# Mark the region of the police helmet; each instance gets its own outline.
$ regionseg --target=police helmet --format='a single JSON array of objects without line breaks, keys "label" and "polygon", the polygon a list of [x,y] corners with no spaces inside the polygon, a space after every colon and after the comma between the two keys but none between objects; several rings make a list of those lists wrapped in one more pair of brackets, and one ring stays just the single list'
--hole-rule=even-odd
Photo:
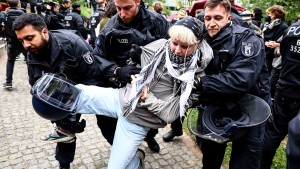
[{"label": "police helmet", "polygon": [[74,113],[78,100],[78,96],[81,91],[77,88],[71,82],[64,78],[58,75],[54,74],[47,73],[42,76],[34,85],[31,90],[31,94],[33,95],[32,100],[32,105],[36,113],[42,117],[48,120],[55,121],[60,120],[66,117],[71,113]]},{"label": "police helmet", "polygon": [[248,21],[248,20],[252,19],[253,15],[250,11],[244,10],[246,11],[241,12],[240,15],[244,21]]},{"label": "police helmet", "polygon": [[198,106],[197,111],[191,111],[188,116],[188,127],[191,132],[197,136],[204,139],[214,141],[220,143],[224,143],[235,140],[242,137],[247,131],[249,127],[256,126],[265,122],[269,117],[271,113],[270,107],[265,101],[258,97],[249,94],[245,94],[235,101],[216,102],[206,107],[202,106]]}]

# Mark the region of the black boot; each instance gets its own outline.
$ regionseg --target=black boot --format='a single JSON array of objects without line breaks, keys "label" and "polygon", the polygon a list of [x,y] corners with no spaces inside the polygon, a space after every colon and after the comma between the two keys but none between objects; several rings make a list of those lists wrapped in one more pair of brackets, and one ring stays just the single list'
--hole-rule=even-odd
[{"label": "black boot", "polygon": [[60,163],[60,168],[58,169],[70,169],[70,163]]},{"label": "black boot", "polygon": [[147,143],[149,148],[154,152],[158,153],[160,150],[160,146],[159,145],[153,137],[151,138],[146,138],[145,140]]},{"label": "black boot", "polygon": [[163,139],[165,142],[169,142],[172,141],[175,136],[181,136],[183,134],[181,130],[181,132],[175,132],[172,130],[170,130],[170,131],[163,135]]}]

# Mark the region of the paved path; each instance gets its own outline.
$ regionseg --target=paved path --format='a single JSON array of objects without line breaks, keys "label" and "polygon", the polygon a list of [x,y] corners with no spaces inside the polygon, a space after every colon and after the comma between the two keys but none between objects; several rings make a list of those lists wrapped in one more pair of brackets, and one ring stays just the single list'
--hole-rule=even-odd
[{"label": "paved path", "polygon": [[[48,143],[40,140],[40,136],[45,134],[52,127],[50,122],[39,117],[33,110],[31,104],[31,97],[29,93],[30,87],[28,83],[28,79],[25,61],[16,61],[14,70],[13,91],[3,90],[2,85],[5,80],[5,67],[6,65],[5,52],[0,50],[0,136],[0,169],[41,169],[58,168],[58,163],[54,157],[55,144]],[[192,142],[188,136],[184,135],[173,140],[173,142],[167,143],[163,142],[162,135],[168,131],[169,127],[160,130],[155,139],[159,142],[161,149],[160,153],[152,153],[144,141],[140,147],[146,152],[146,169],[190,169],[192,168],[197,169],[201,168],[201,156],[199,150],[195,148],[194,142]],[[96,123],[96,119],[94,115],[83,115],[83,118],[87,120],[87,126],[84,132],[76,135],[78,139],[75,159],[71,165],[73,169],[99,169],[106,168],[110,152],[110,146],[102,136],[100,131]]]}]

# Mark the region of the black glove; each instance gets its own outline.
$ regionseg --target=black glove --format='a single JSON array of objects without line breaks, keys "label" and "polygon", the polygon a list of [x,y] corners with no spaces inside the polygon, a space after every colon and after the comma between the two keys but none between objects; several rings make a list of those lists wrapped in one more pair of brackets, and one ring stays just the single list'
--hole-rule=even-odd
[{"label": "black glove", "polygon": [[116,68],[116,70],[115,75],[121,79],[121,80],[126,82],[129,83],[130,83],[131,79],[131,75],[133,75],[138,74],[141,70],[141,68],[130,65],[126,65],[126,66]]},{"label": "black glove", "polygon": [[140,64],[141,64],[141,57],[142,51],[141,47],[135,44],[133,44],[132,43],[131,48],[129,52],[129,55],[132,61],[137,63]]}]

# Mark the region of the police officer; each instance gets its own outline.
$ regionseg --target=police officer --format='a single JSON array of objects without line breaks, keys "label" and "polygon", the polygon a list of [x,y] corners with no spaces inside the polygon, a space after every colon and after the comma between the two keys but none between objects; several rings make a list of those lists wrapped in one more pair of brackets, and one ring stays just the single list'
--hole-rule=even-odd
[{"label": "police officer", "polygon": [[68,13],[64,18],[65,26],[66,29],[75,30],[77,30],[81,35],[84,39],[87,39],[87,35],[88,35],[90,31],[89,30],[85,28],[84,24],[84,20],[82,16],[80,15],[81,11],[81,7],[79,3],[73,3],[72,6],[72,12]]},{"label": "police officer", "polygon": [[293,119],[289,122],[288,127],[288,136],[289,136],[286,149],[287,165],[287,169],[298,169],[300,165],[300,160],[299,162],[300,154],[299,156],[300,148],[299,142],[300,140],[300,115],[298,111],[298,115]]},{"label": "police officer", "polygon": [[[273,106],[273,123],[267,123],[264,138],[262,152],[262,169],[270,169],[272,164],[272,160],[282,140],[286,137],[288,130],[288,125],[291,120],[297,115],[300,109],[300,71],[299,73],[300,65],[300,22],[296,22],[289,27],[283,36],[283,39],[280,44],[280,49],[282,57],[282,64],[281,73],[277,84],[274,103]],[[289,151],[294,151],[291,146]],[[295,168],[293,165],[291,164],[291,168]],[[291,157],[293,161],[296,158]],[[294,136],[292,137],[288,139],[293,139]],[[299,155],[297,159],[299,161]],[[296,168],[300,168],[298,165]]]},{"label": "police officer", "polygon": [[[218,100],[223,102],[231,98],[238,97],[246,93],[253,94],[259,96],[270,104],[270,91],[267,70],[265,66],[265,56],[263,40],[257,37],[249,28],[245,28],[231,23],[230,5],[227,0],[208,0],[204,8],[205,12],[204,19],[207,32],[207,41],[212,48],[214,53],[214,57],[205,70],[206,75],[200,79],[195,79],[195,92],[200,92],[200,101],[208,106]],[[260,152],[265,122],[257,126],[250,127],[247,133],[241,138],[232,141],[232,149],[229,168],[236,169],[255,169],[260,168]],[[197,141],[203,154],[203,169],[220,169],[227,144],[221,144],[208,140],[197,138]]]},{"label": "police officer", "polygon": [[98,2],[97,5],[98,8],[97,9],[91,16],[89,22],[90,35],[91,35],[89,42],[89,43],[94,49],[95,45],[96,44],[94,44],[97,37],[96,38],[96,34],[95,30],[100,22],[100,21],[102,17],[105,12],[105,5],[104,1],[100,1],[102,2]]},{"label": "police officer", "polygon": [[13,21],[15,21],[20,15],[24,13],[24,9],[20,8],[21,6],[20,1],[18,0],[9,0],[7,1],[10,7],[11,8],[7,11],[6,16],[4,23],[5,33],[7,40],[7,52],[8,58],[6,66],[6,81],[3,85],[4,88],[11,91],[12,87],[13,73],[15,61],[17,57],[21,52],[25,57],[26,53],[22,45],[18,39],[17,38],[12,27]]},{"label": "police officer", "polygon": [[[28,52],[28,58],[27,62],[28,68],[29,82],[31,86],[41,77],[43,73],[51,72],[60,74],[66,77],[75,83],[79,83],[103,86],[103,75],[101,65],[99,63],[102,58],[94,58],[91,53],[93,49],[82,38],[74,33],[74,31],[64,30],[48,31],[45,22],[37,14],[27,13],[20,16],[13,24],[14,29],[18,38]],[[76,144],[76,136],[75,141],[70,143],[63,143],[61,142],[57,144],[55,157],[59,162],[61,168],[70,168],[70,164],[74,159]],[[62,120],[54,122],[58,125],[63,125],[69,130],[73,130],[73,132],[82,132],[85,125],[78,122],[79,118],[77,117],[76,123],[68,123]],[[114,65],[104,61],[100,62],[105,64],[109,67]],[[57,134],[62,137],[64,136],[56,130]]]},{"label": "police officer", "polygon": [[59,14],[59,9],[60,5],[56,2],[49,2],[50,7],[51,7],[49,11],[47,11],[46,16],[46,23],[49,31],[50,30],[62,29],[66,28],[64,26],[63,20],[64,22],[64,17],[60,12]]},{"label": "police officer", "polygon": [[59,9],[59,13],[60,13],[65,16],[66,15],[72,11],[70,10],[71,4],[71,0],[63,0],[61,5]]},{"label": "police officer", "polygon": [[[124,85],[131,80],[130,77],[125,75],[129,72],[136,71],[136,66],[128,65],[128,61],[130,58],[130,48],[139,50],[139,46],[144,45],[161,38],[167,38],[167,31],[169,26],[167,20],[163,16],[152,11],[150,11],[140,6],[140,0],[115,0],[115,4],[117,8],[118,14],[112,17],[105,26],[98,37],[96,46],[93,52],[96,55],[107,59],[116,63],[115,68],[113,73],[115,77],[112,82],[118,87],[121,87],[120,83]],[[145,140],[146,140],[150,149],[155,152],[159,152],[160,148],[154,138],[158,131],[153,129],[151,129]],[[108,132],[105,139],[112,141],[113,139],[114,133]],[[131,59],[135,62],[139,62],[140,55],[133,54]],[[106,125],[103,123],[98,123],[98,125]],[[102,118],[99,115],[98,118]]]},{"label": "police officer", "polygon": [[[163,135],[163,139],[165,142],[169,142],[173,140],[175,137],[180,136],[183,134],[182,129],[182,122],[184,119],[183,117],[182,119],[178,119],[171,123],[170,128],[171,126],[171,130],[165,134]],[[231,5],[231,21],[234,25],[235,24],[239,25],[243,27],[249,28],[249,26],[242,18],[239,14],[237,10]],[[196,18],[203,22],[204,22],[204,11],[201,11],[200,14],[197,15]]]}]

